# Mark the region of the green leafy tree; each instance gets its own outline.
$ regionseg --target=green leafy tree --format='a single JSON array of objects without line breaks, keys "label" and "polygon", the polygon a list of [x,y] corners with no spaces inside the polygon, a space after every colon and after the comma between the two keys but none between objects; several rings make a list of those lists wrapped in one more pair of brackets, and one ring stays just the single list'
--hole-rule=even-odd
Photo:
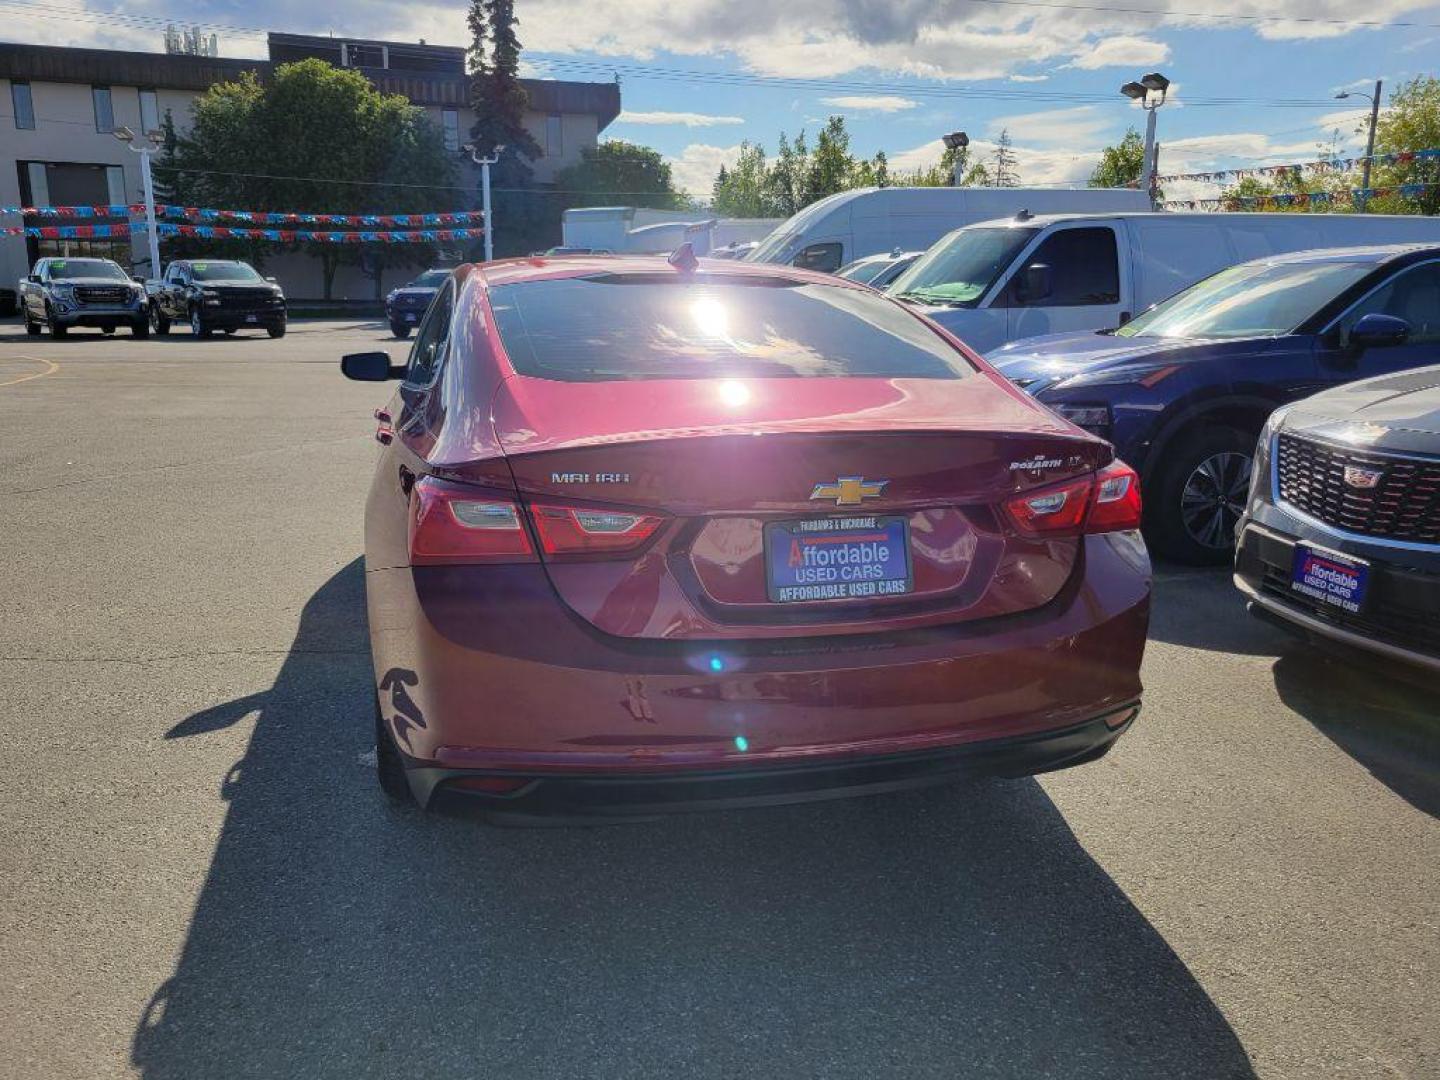
[{"label": "green leafy tree", "polygon": [[688,209],[694,204],[675,188],[671,168],[660,153],[651,148],[613,139],[583,152],[581,162],[557,172],[554,185],[566,206],[583,207],[621,204],[662,209]]},{"label": "green leafy tree", "polygon": [[[242,209],[311,212],[420,212],[453,208],[456,201],[454,160],[444,149],[442,133],[402,96],[380,94],[363,75],[313,59],[280,66],[267,84],[247,72],[234,81],[214,85],[193,104],[193,125],[181,136],[167,114],[165,150],[155,168],[167,200],[180,204]],[[344,246],[313,243],[304,246],[321,261],[325,299],[331,298],[335,272],[343,262],[364,264],[381,292],[380,274],[385,264],[429,262],[435,252],[427,245]],[[168,246],[176,254],[228,254],[261,262],[277,245],[254,242],[217,243],[193,240]]]},{"label": "green leafy tree", "polygon": [[[1440,148],[1440,77],[1418,76],[1392,92],[1388,106],[1381,114],[1377,129],[1376,154],[1403,153]],[[1367,208],[1372,213],[1440,214],[1440,160],[1429,158],[1394,164],[1377,164],[1372,171],[1372,187],[1385,187],[1412,184],[1430,184],[1418,195],[1407,196],[1396,194],[1373,199]]]},{"label": "green leafy tree", "polygon": [[[810,156],[805,175],[805,202],[815,201],[862,184],[857,182],[857,162],[849,151],[850,138],[843,116],[832,115],[818,134],[814,151]],[[863,179],[873,181],[873,167]]]},{"label": "green leafy tree", "polygon": [[1119,188],[1138,184],[1142,175],[1144,166],[1144,143],[1140,134],[1135,128],[1129,127],[1119,143],[1105,148],[1089,179],[1089,186],[1093,188]]},{"label": "green leafy tree", "polygon": [[785,217],[791,216],[811,201],[806,190],[809,174],[809,154],[805,133],[802,129],[792,144],[782,131],[780,136],[776,159],[767,174],[767,192],[778,214]]},{"label": "green leafy tree", "polygon": [[492,207],[495,223],[492,240],[498,254],[516,254],[545,246],[556,237],[561,206],[556,197],[536,186],[530,163],[541,155],[541,147],[523,123],[529,97],[518,75],[521,46],[517,34],[513,0],[472,0],[467,19],[472,38],[468,54],[471,71],[471,106],[477,118],[470,132],[473,148],[483,156],[494,156],[497,147],[504,147],[497,164],[491,167]]},{"label": "green leafy tree", "polygon": [[712,208],[716,214],[729,217],[770,217],[779,215],[780,211],[774,200],[769,178],[769,168],[763,147],[743,141],[734,163],[728,167],[722,166],[716,178],[712,192]]}]

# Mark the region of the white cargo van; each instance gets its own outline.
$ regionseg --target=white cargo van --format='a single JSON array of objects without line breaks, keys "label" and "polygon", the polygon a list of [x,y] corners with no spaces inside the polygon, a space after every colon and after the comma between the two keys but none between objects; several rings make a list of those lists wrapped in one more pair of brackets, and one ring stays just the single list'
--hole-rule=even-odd
[{"label": "white cargo van", "polygon": [[1237,213],[1158,213],[1031,216],[1022,213],[1010,218],[959,228],[930,249],[885,291],[917,306],[976,350],[985,353],[1011,340],[1058,332],[1115,327],[1162,299],[1227,266],[1272,254],[1317,248],[1414,242],[1440,243],[1440,218],[1396,215]]},{"label": "white cargo van", "polygon": [[828,273],[865,256],[895,250],[925,250],[952,229],[968,224],[1005,217],[1026,209],[1030,214],[1136,212],[1150,210],[1146,193],[1129,189],[1060,189],[893,187],[855,189],[835,194],[806,207],[774,229],[747,258],[751,261],[792,265]]}]

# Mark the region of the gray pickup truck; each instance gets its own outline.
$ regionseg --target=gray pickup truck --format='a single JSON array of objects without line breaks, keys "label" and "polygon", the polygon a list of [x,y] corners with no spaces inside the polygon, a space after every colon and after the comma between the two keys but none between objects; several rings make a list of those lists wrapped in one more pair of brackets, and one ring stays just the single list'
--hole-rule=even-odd
[{"label": "gray pickup truck", "polygon": [[120,326],[128,326],[135,337],[147,337],[149,332],[148,303],[143,285],[133,281],[117,263],[107,259],[46,257],[37,260],[30,274],[19,282],[21,312],[28,335],[39,335],[47,325],[53,337],[63,337],[72,326],[96,327],[108,334]]}]

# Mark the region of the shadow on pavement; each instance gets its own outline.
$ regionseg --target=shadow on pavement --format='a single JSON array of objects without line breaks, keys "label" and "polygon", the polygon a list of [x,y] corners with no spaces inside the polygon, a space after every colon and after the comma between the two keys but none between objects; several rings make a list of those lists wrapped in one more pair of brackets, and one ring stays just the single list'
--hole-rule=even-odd
[{"label": "shadow on pavement", "polygon": [[1250,616],[1246,610],[1244,596],[1233,586],[1231,569],[1227,568],[1202,569],[1160,564],[1156,567],[1150,633],[1150,639],[1187,647],[1243,655],[1279,655],[1290,639],[1282,632]]},{"label": "shadow on pavement", "polygon": [[1274,665],[1273,672],[1279,698],[1368,770],[1378,780],[1421,811],[1440,818],[1440,708],[1430,676],[1357,654],[1342,654],[1297,643]]},{"label": "shadow on pavement", "polygon": [[362,567],[357,559],[312,596],[273,689],[191,716],[170,734],[195,738],[261,710],[246,754],[222,784],[229,812],[175,974],[157,990],[135,1034],[132,1059],[146,1077],[579,1076],[1103,1076],[1228,1078],[1253,1075],[1238,1038],[1178,957],[1081,846],[1036,782],[999,782],[791,808],[677,817],[655,824],[593,829],[505,830],[388,806],[360,761],[372,746]]}]

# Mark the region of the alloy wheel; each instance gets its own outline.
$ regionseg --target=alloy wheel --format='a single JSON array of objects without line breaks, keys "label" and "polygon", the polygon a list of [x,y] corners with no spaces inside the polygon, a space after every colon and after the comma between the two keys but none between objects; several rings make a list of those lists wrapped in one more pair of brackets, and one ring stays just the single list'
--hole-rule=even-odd
[{"label": "alloy wheel", "polygon": [[1185,530],[1196,543],[1215,550],[1229,549],[1234,544],[1234,528],[1243,514],[1254,460],[1250,455],[1236,452],[1220,452],[1203,459],[1190,474],[1181,493],[1181,517]]}]

